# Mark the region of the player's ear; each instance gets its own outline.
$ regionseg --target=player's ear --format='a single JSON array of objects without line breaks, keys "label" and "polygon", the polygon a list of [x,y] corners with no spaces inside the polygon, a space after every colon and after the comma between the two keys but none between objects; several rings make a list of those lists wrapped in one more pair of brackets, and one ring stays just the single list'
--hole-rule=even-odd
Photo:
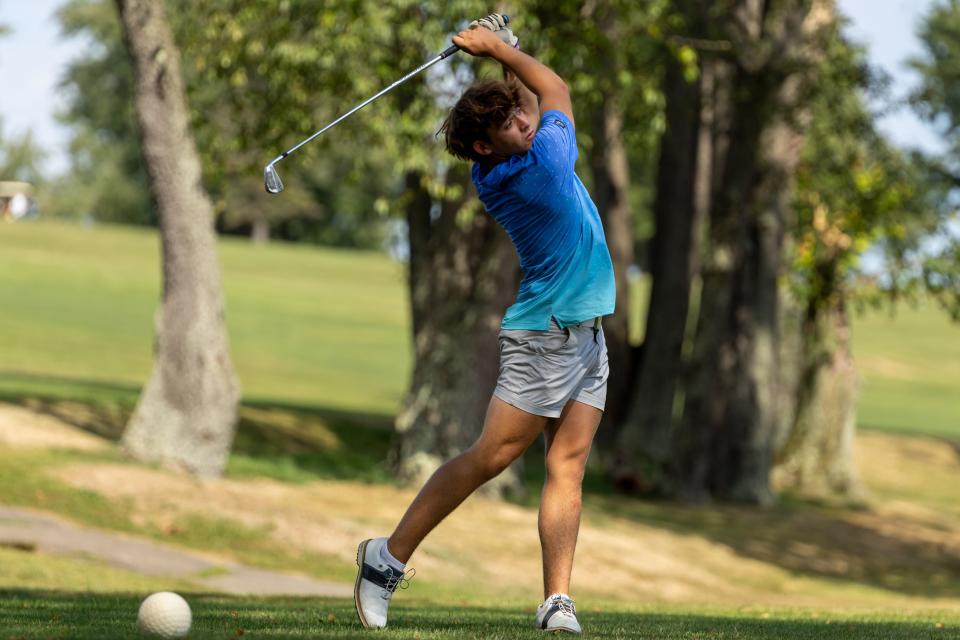
[{"label": "player's ear", "polygon": [[478,140],[473,142],[473,149],[477,154],[485,156],[493,153],[493,149],[490,144]]}]

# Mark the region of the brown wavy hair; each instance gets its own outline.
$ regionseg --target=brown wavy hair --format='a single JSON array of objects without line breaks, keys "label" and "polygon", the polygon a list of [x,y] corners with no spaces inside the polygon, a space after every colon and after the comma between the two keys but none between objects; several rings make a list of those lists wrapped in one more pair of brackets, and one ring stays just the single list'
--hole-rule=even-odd
[{"label": "brown wavy hair", "polygon": [[444,134],[446,149],[452,155],[463,160],[479,162],[484,158],[473,149],[474,141],[490,142],[488,129],[500,127],[520,105],[520,94],[517,85],[497,80],[488,80],[476,84],[467,89],[451,110],[437,134]]}]

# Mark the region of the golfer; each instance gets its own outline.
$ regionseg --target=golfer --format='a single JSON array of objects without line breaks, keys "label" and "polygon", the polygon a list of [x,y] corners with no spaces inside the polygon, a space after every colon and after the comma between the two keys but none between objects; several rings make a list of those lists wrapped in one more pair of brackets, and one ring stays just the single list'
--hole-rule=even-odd
[{"label": "golfer", "polygon": [[405,577],[406,563],[427,534],[481,485],[498,475],[542,433],[545,439],[546,475],[539,514],[545,599],[536,612],[535,627],[548,631],[581,632],[569,586],[580,521],[582,480],[591,445],[605,406],[608,362],[601,317],[614,311],[615,289],[612,265],[597,209],[574,170],[577,151],[574,120],[568,88],[556,73],[515,47],[516,40],[499,14],[490,15],[454,37],[453,42],[468,54],[498,60],[507,71],[507,81],[485,81],[470,87],[453,107],[442,128],[449,153],[473,162],[472,177],[485,210],[509,233],[519,255],[523,276],[515,304],[507,309],[499,332],[500,362],[498,383],[490,401],[481,435],[469,449],[441,466],[421,489],[390,537],[367,540],[359,544],[355,602],[361,623],[369,628],[385,627],[390,597]]}]

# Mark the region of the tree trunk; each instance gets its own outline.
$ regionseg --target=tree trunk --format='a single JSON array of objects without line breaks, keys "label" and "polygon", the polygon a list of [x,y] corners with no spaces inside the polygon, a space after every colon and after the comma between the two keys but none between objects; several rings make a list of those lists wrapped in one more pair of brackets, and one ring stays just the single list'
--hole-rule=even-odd
[{"label": "tree trunk", "polygon": [[262,213],[258,213],[252,221],[251,234],[251,241],[255,244],[265,244],[269,242],[270,236],[270,223]]},{"label": "tree trunk", "polygon": [[[759,114],[742,103],[736,107],[739,117],[729,136],[730,155],[722,195],[711,211],[712,248],[705,265],[698,323],[683,416],[677,436],[676,453],[678,490],[685,498],[699,502],[712,496],[767,503],[771,497],[766,481],[768,449],[763,444],[764,433],[770,433],[770,385],[776,385],[776,372],[765,359],[775,335],[776,323],[770,324],[770,316],[776,317],[776,295],[771,298],[765,288],[778,272],[778,251],[764,251],[767,241],[776,242],[775,225],[771,225],[772,238],[765,238],[758,218],[763,214],[752,187],[761,170],[757,167],[762,121]],[[761,83],[741,73],[736,77],[743,96],[749,89],[757,107],[765,107]]]},{"label": "tree trunk", "polygon": [[634,260],[634,235],[628,198],[630,185],[629,164],[623,137],[623,110],[619,94],[613,89],[607,91],[595,125],[595,140],[601,143],[594,145],[589,161],[593,178],[593,196],[602,220],[615,275],[618,301],[616,312],[604,321],[604,332],[607,344],[611,374],[608,383],[606,408],[601,429],[601,440],[613,442],[613,428],[622,421],[631,388],[631,383],[635,367],[635,349],[629,344],[629,291],[627,273]]},{"label": "tree trunk", "polygon": [[856,471],[853,452],[856,416],[857,378],[850,346],[850,324],[843,297],[837,296],[834,303],[824,308],[812,303],[803,323],[801,353],[802,365],[795,422],[786,443],[780,451],[773,477],[776,488],[790,489],[803,495],[819,498],[842,497],[855,500],[863,498],[864,491]]},{"label": "tree trunk", "polygon": [[[592,180],[592,195],[602,221],[614,271],[617,294],[617,306],[614,314],[603,321],[608,352],[610,372],[607,390],[606,406],[598,437],[599,449],[608,450],[615,447],[617,429],[625,416],[636,367],[636,348],[629,343],[629,305],[630,294],[628,272],[635,259],[635,241],[629,197],[631,179],[628,153],[624,139],[624,92],[616,76],[625,68],[624,54],[620,43],[624,36],[619,7],[612,3],[601,5],[588,3],[580,9],[580,15],[595,22],[604,37],[602,43],[607,63],[607,80],[599,84],[598,91],[601,103],[584,114],[583,120],[591,123],[593,143],[590,148],[588,159]],[[541,12],[544,19],[558,19],[550,10]]]},{"label": "tree trunk", "polygon": [[[446,460],[465,450],[479,435],[498,372],[498,332],[504,310],[512,301],[518,287],[519,265],[508,236],[481,208],[471,185],[467,165],[456,164],[446,178],[448,191],[461,193],[458,197],[433,203],[424,184],[424,175],[414,171],[407,175],[406,205],[410,240],[410,293],[413,322],[414,370],[404,406],[396,421],[397,435],[391,457],[401,479],[420,485]],[[521,491],[519,466],[514,465],[484,489],[495,494]]]},{"label": "tree trunk", "polygon": [[156,317],[155,358],[153,370],[122,438],[123,451],[136,458],[176,467],[205,478],[222,473],[233,441],[240,392],[229,354],[219,269],[216,256],[212,205],[202,186],[200,162],[191,133],[178,53],[166,20],[163,3],[144,0],[117,0],[116,4],[135,71],[135,102],[144,156],[154,200],[158,208],[163,261],[163,289],[161,306]]},{"label": "tree trunk", "polygon": [[671,59],[667,65],[664,84],[666,127],[662,138],[654,207],[655,229],[651,253],[651,274],[653,282],[647,314],[646,334],[628,417],[618,436],[618,455],[613,472],[614,483],[622,490],[648,493],[666,491],[664,472],[670,457],[675,392],[681,369],[681,359],[690,295],[692,256],[695,252],[694,200],[701,112],[701,89],[699,81],[690,82],[685,79],[679,62]]},{"label": "tree trunk", "polygon": [[770,474],[777,435],[782,429],[783,382],[781,378],[779,288],[786,223],[791,211],[791,185],[803,136],[797,131],[802,63],[808,35],[820,23],[804,23],[811,14],[806,2],[792,0],[761,11],[754,2],[737,3],[723,28],[733,43],[732,73],[718,75],[729,83],[729,104],[719,104],[717,138],[714,145],[724,159],[716,164],[722,178],[710,210],[711,245],[705,261],[694,349],[685,375],[683,415],[673,441],[674,478],[677,493],[689,500],[702,501],[713,497],[764,504],[772,501]]}]

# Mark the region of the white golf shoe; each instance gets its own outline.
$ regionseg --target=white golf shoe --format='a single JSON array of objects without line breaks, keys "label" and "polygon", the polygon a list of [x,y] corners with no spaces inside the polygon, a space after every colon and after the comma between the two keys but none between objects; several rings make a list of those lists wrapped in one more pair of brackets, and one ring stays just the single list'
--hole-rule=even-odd
[{"label": "white golf shoe", "polygon": [[355,586],[355,604],[360,622],[366,628],[382,628],[386,626],[389,602],[397,587],[406,588],[409,579],[413,577],[415,570],[411,569],[407,572],[400,572],[383,561],[381,557],[381,548],[387,543],[387,538],[377,538],[363,541],[359,546],[357,557],[358,570]]},{"label": "white golf shoe", "polygon": [[537,608],[535,623],[536,628],[549,632],[564,632],[576,634],[581,634],[582,630],[577,618],[574,602],[567,594],[558,593],[550,596]]}]

